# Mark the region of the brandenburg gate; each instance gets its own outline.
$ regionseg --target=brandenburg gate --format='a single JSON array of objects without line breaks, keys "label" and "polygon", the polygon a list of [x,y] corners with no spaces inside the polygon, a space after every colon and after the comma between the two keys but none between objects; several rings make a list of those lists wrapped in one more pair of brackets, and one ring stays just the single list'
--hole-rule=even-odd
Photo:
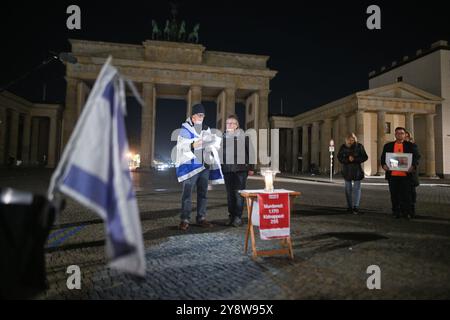
[{"label": "brandenburg gate", "polygon": [[72,132],[92,86],[105,60],[111,54],[113,58],[113,64],[123,76],[133,81],[141,94],[145,104],[142,109],[141,118],[141,141],[140,145],[141,167],[148,168],[152,166],[154,157],[156,109],[156,98],[175,99],[182,99],[186,101],[186,115],[189,116],[193,105],[203,101],[215,101],[217,106],[217,129],[224,130],[226,117],[235,113],[235,103],[245,103],[245,129],[267,129],[269,124],[268,107],[269,83],[277,72],[267,67],[268,56],[211,51],[207,51],[204,46],[198,44],[148,40],[139,45],[112,43],[71,39],[72,53],[78,60],[78,64],[67,64],[66,75],[67,85],[65,110],[63,116],[61,149],[65,146]]}]

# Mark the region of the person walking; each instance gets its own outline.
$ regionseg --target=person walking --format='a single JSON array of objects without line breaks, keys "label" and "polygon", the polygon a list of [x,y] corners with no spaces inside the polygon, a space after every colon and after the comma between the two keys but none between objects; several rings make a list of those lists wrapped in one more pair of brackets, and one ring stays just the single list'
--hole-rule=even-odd
[{"label": "person walking", "polygon": [[345,192],[347,203],[347,212],[355,214],[360,214],[359,210],[361,194],[361,182],[364,178],[364,173],[361,164],[368,160],[368,157],[363,145],[357,142],[356,134],[352,133],[347,135],[345,142],[340,148],[337,157],[342,166],[342,172],[345,183]]}]

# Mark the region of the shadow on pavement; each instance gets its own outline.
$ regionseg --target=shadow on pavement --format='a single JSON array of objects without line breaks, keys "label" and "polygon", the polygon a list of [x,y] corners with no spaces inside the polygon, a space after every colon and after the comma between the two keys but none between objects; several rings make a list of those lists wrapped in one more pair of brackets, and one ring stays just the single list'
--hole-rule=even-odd
[{"label": "shadow on pavement", "polygon": [[[148,231],[143,234],[144,240],[156,240],[173,236],[181,236],[185,234],[192,234],[211,233],[218,232],[232,228],[225,225],[228,220],[213,220],[209,221],[215,226],[209,228],[202,227],[193,223],[187,231],[181,231],[178,229],[178,225],[167,226]],[[102,240],[79,242],[75,243],[70,243],[54,247],[47,247],[45,250],[46,253],[50,253],[60,251],[74,250],[83,248],[96,247],[100,247],[105,245],[105,240],[103,238]],[[104,223],[100,219],[98,223]],[[179,210],[177,208],[176,213],[178,214]],[[244,225],[241,229],[245,230]],[[98,220],[92,220],[91,223]]]},{"label": "shadow on pavement", "polygon": [[300,206],[302,207],[297,207],[293,210],[291,212],[292,215],[307,216],[311,216],[332,215],[346,215],[350,214],[345,210],[347,209],[340,207],[328,207],[306,206]]},{"label": "shadow on pavement", "polygon": [[54,231],[60,229],[76,227],[81,226],[85,226],[90,225],[103,223],[103,220],[101,219],[96,219],[92,220],[82,221],[77,222],[67,223],[55,225],[53,226],[52,231]]},{"label": "shadow on pavement", "polygon": [[103,239],[104,240],[89,241],[73,243],[65,244],[60,246],[52,247],[47,247],[45,250],[46,253],[51,253],[61,251],[74,250],[83,248],[96,247],[100,247],[105,245],[105,240]]},{"label": "shadow on pavement", "polygon": [[422,220],[437,221],[446,222],[450,222],[450,219],[441,218],[429,216],[416,215],[414,219],[415,220]]},{"label": "shadow on pavement", "polygon": [[190,225],[188,231],[182,231],[178,229],[178,225],[169,226],[156,229],[148,231],[144,233],[144,240],[156,240],[173,236],[182,236],[188,234],[194,234],[211,233],[220,232],[227,229],[229,229],[232,227],[225,226],[226,221],[220,220],[211,220],[210,222],[215,226],[208,228],[202,227],[194,223]]},{"label": "shadow on pavement", "polygon": [[[162,210],[150,211],[144,211],[140,212],[141,220],[142,221],[154,220],[173,217],[179,215],[181,209],[177,208],[175,209]],[[60,229],[80,226],[84,226],[103,223],[103,219],[92,219],[94,220],[81,221],[77,222],[60,224],[53,226],[52,231]],[[228,205],[224,204],[220,204],[222,205],[208,206],[208,209],[213,209],[225,207]],[[193,208],[194,215],[197,207],[193,207]]]},{"label": "shadow on pavement", "polygon": [[301,249],[305,249],[309,254],[307,255],[314,255],[318,253],[323,253],[345,248],[350,248],[363,243],[381,240],[385,240],[390,238],[376,233],[366,232],[333,232],[329,233],[325,233],[303,238],[294,239],[294,248]]}]

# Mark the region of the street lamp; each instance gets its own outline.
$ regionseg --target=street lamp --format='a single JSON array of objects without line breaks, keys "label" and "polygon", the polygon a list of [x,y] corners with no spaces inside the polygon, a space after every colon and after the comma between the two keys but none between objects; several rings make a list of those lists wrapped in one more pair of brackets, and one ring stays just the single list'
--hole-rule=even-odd
[{"label": "street lamp", "polygon": [[8,89],[20,81],[26,78],[33,73],[38,70],[42,68],[52,62],[58,60],[63,63],[66,62],[71,64],[75,64],[77,63],[77,59],[72,53],[68,52],[62,52],[58,54],[54,52],[50,51],[50,56],[33,69],[24,74],[18,78],[12,81],[4,86],[0,88],[0,93],[7,90]]},{"label": "street lamp", "polygon": [[330,181],[332,181],[333,167],[333,153],[335,150],[334,144],[334,140],[332,138],[329,143],[330,160]]}]

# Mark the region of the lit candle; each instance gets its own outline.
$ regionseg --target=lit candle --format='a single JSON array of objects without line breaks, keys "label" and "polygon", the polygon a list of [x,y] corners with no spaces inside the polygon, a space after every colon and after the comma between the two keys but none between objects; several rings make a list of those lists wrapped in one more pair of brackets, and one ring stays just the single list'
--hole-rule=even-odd
[{"label": "lit candle", "polygon": [[269,192],[273,192],[274,191],[273,178],[273,172],[271,171],[267,171],[265,174],[265,191]]}]

